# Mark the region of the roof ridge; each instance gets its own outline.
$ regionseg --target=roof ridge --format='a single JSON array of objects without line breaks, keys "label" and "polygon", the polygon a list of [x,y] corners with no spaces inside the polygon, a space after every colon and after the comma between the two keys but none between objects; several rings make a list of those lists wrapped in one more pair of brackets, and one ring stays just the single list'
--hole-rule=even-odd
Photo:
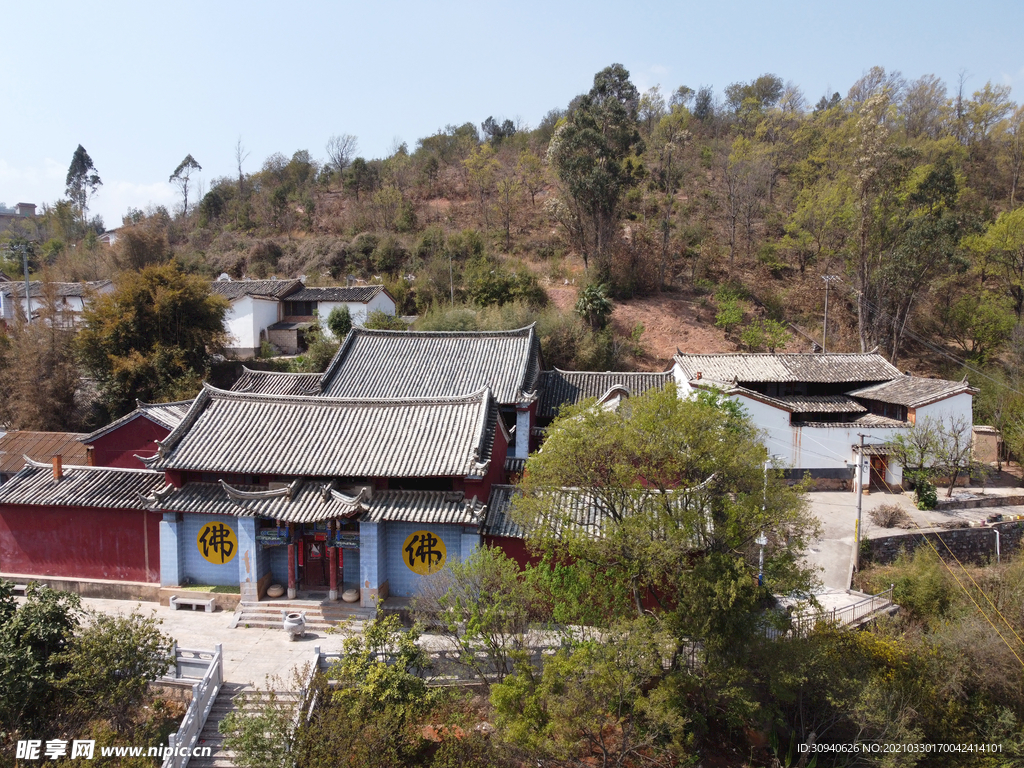
[{"label": "roof ridge", "polygon": [[[83,465],[63,464],[62,471],[77,470],[100,471],[133,474],[160,475],[164,474],[162,471],[156,470],[133,468]],[[25,468],[40,469],[49,469],[53,467],[50,462],[40,462],[25,456],[26,464]]]},{"label": "roof ridge", "polygon": [[242,366],[244,373],[265,374],[287,376],[315,376],[319,377],[323,375],[322,373],[312,372],[280,371],[264,371],[256,369],[252,369],[244,365]]},{"label": "roof ridge", "polygon": [[673,372],[673,368],[663,371],[572,371],[560,369],[557,366],[547,371],[543,371],[543,373],[549,373],[554,371],[564,374],[606,375],[671,375]]},{"label": "roof ridge", "polygon": [[369,329],[362,327],[353,327],[351,333],[356,333],[381,336],[388,335],[399,335],[403,337],[436,337],[440,338],[449,337],[511,337],[520,336],[528,338],[533,332],[537,323],[535,322],[517,329],[470,331],[461,330],[453,331],[407,330]]},{"label": "roof ridge", "polygon": [[444,405],[487,401],[490,393],[490,388],[486,386],[472,393],[457,396],[443,397],[439,396],[420,398],[348,398],[323,396],[283,395],[227,390],[223,390],[203,382],[204,391],[211,398],[236,401],[253,401],[275,403],[288,403],[306,405],[339,406],[347,405],[386,406],[427,405],[435,404]]}]

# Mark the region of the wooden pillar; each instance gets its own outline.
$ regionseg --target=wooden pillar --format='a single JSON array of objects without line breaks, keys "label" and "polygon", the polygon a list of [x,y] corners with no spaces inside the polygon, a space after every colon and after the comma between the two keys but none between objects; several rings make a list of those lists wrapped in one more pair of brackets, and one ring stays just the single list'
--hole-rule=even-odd
[{"label": "wooden pillar", "polygon": [[288,523],[288,586],[287,595],[289,599],[295,599],[297,594],[296,565],[296,548],[294,528],[294,523]]},{"label": "wooden pillar", "polygon": [[334,542],[330,542],[332,546],[329,546],[327,551],[328,557],[328,565],[330,574],[329,579],[329,599],[333,601],[338,600],[337,555],[337,548],[333,546]]}]

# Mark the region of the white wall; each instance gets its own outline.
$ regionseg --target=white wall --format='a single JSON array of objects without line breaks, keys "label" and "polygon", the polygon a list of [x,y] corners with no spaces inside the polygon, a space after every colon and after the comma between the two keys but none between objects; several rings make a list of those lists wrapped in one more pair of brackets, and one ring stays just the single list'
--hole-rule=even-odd
[{"label": "white wall", "polygon": [[963,393],[920,407],[916,409],[915,423],[920,423],[926,419],[930,419],[934,424],[942,423],[948,426],[951,418],[955,420],[961,419],[968,425],[973,425],[973,414],[972,409],[973,397],[967,393]]},{"label": "white wall", "polygon": [[280,303],[275,299],[265,299],[256,297],[244,296],[231,302],[224,320],[225,330],[229,337],[226,345],[229,349],[248,350],[258,350],[261,344],[260,333],[280,319]]},{"label": "white wall", "polygon": [[245,296],[231,301],[224,318],[224,325],[228,338],[226,344],[227,348],[240,349],[251,349],[257,346],[253,340],[253,302],[251,297]]},{"label": "white wall", "polygon": [[396,309],[394,302],[385,292],[381,291],[369,303],[353,302],[330,302],[324,301],[318,302],[318,316],[327,336],[333,337],[327,325],[327,320],[332,310],[337,307],[347,306],[354,325],[362,325],[370,312],[381,311],[389,315],[395,315]]},{"label": "white wall", "polygon": [[[845,469],[856,461],[853,446],[859,443],[859,433],[865,434],[865,445],[888,442],[905,429],[889,427],[867,427],[855,424],[823,427],[803,425],[797,426],[790,425],[790,413],[742,395],[734,395],[733,399],[742,405],[757,428],[763,431],[767,448],[771,454],[779,457],[779,463],[787,468],[802,469]],[[896,468],[887,477],[887,482],[900,484],[902,475]]]}]

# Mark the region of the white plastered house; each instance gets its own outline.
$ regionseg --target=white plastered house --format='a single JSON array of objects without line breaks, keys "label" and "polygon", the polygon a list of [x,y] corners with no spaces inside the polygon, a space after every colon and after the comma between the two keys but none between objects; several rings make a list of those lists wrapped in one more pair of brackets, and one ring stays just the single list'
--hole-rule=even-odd
[{"label": "white plastered house", "polygon": [[0,283],[0,317],[6,325],[14,322],[19,315],[24,319],[27,308],[31,313],[31,317],[34,321],[44,313],[47,301],[53,301],[57,316],[66,324],[73,325],[78,323],[85,308],[94,296],[111,292],[115,288],[110,280],[90,282],[50,282],[32,281],[29,285],[29,297],[26,303],[24,282],[13,280]]},{"label": "white plastered house", "polygon": [[226,280],[222,278],[211,283],[211,292],[224,298],[230,303],[224,319],[224,328],[228,337],[225,352],[230,356],[241,359],[252,358],[259,354],[262,341],[267,339],[268,328],[281,321],[283,317],[283,308],[281,299],[302,289],[303,285],[300,280]]},{"label": "white plastered house", "polygon": [[[849,484],[855,467],[860,465],[864,487],[898,490],[903,486],[902,469],[886,447],[897,434],[928,418],[937,424],[959,419],[972,424],[972,402],[975,391],[968,383],[904,375],[881,356],[873,353],[722,354],[676,354],[674,377],[681,397],[701,389],[717,388],[743,406],[756,427],[764,432],[767,450],[796,479],[808,473],[817,481]],[[864,438],[864,455],[859,457],[861,434]]]}]

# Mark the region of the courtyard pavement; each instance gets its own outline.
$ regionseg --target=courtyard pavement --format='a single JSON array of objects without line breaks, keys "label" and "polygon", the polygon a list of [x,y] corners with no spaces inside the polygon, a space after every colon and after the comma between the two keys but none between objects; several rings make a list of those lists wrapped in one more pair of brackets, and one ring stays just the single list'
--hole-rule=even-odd
[{"label": "courtyard pavement", "polygon": [[283,629],[231,628],[235,612],[219,610],[209,614],[203,611],[180,610],[174,611],[157,603],[95,598],[82,598],[84,608],[107,614],[130,614],[134,609],[145,615],[153,614],[162,621],[161,631],[170,636],[184,649],[211,650],[219,643],[223,645],[225,681],[234,683],[263,685],[267,676],[281,677],[287,687],[291,682],[292,671],[314,661],[314,647],[319,646],[323,652],[339,652],[345,635],[341,633],[307,632],[303,638],[291,642]]}]

